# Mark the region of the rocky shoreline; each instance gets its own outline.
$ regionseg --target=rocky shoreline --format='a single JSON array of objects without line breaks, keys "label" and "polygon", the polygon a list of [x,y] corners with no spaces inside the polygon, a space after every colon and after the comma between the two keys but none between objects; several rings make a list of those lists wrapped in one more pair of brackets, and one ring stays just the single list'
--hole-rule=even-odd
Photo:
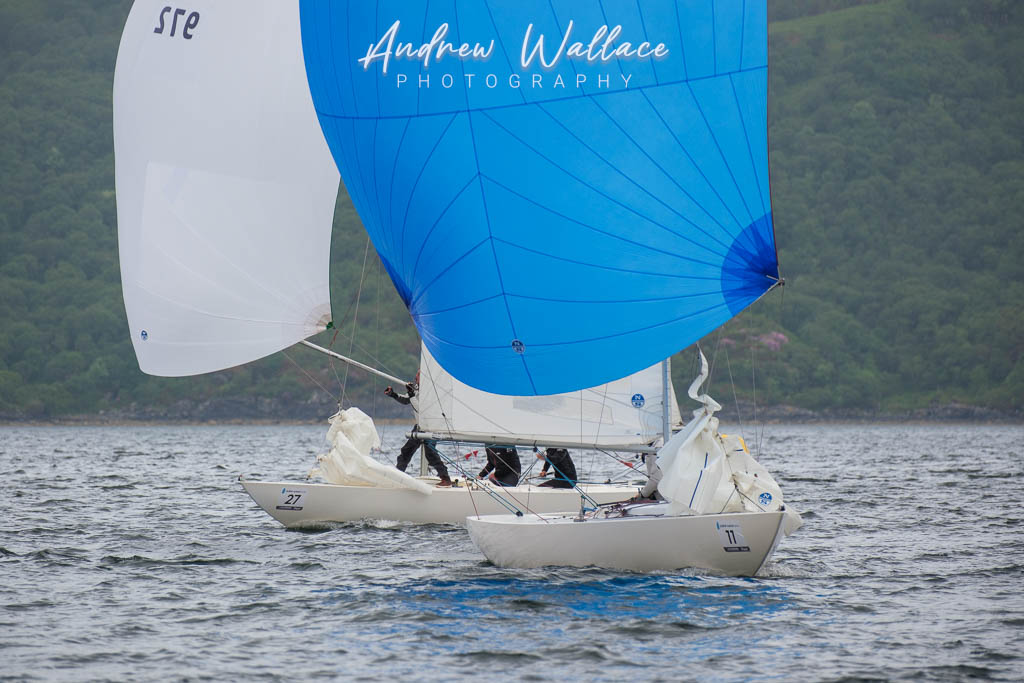
[{"label": "rocky shoreline", "polygon": [[[198,401],[184,400],[163,406],[131,404],[122,408],[89,414],[50,416],[35,416],[0,413],[0,425],[69,425],[93,426],[131,424],[152,425],[197,424],[321,424],[338,409],[335,402],[314,397],[304,401],[257,397],[223,397]],[[723,423],[809,423],[938,423],[1011,424],[1024,423],[1024,411],[1001,411],[985,407],[956,403],[929,406],[905,411],[836,410],[832,409],[817,411],[788,405],[758,406],[740,401],[739,405],[724,405],[718,415]],[[379,423],[411,424],[413,416],[409,408],[391,401],[379,401],[373,406],[356,403]],[[689,417],[685,406],[681,406],[684,417]]]},{"label": "rocky shoreline", "polygon": [[759,406],[755,407],[752,403],[740,401],[738,405],[724,405],[718,415],[723,422],[741,422],[774,423],[834,423],[839,422],[862,423],[912,423],[916,422],[935,423],[1024,423],[1024,411],[1002,411],[991,408],[954,402],[900,411],[891,411],[859,409],[825,409],[816,411],[789,405]]}]

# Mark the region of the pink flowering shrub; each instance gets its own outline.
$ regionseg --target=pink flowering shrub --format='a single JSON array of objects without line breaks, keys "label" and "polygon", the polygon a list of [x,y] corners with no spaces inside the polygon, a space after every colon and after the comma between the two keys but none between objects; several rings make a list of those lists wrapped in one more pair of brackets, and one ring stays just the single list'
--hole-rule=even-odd
[{"label": "pink flowering shrub", "polygon": [[789,342],[788,336],[778,331],[773,331],[757,336],[756,340],[766,347],[774,351],[780,350],[783,345]]}]

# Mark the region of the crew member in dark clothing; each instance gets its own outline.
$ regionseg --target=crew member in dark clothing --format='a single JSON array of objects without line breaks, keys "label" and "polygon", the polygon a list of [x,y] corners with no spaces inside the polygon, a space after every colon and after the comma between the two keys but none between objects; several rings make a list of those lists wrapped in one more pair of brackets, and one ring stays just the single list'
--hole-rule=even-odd
[{"label": "crew member in dark clothing", "polygon": [[577,481],[577,472],[568,450],[561,448],[547,448],[546,450],[537,454],[537,458],[544,461],[540,474],[541,477],[546,476],[550,467],[554,473],[554,478],[541,484],[538,486],[557,488],[573,488]]},{"label": "crew member in dark clothing", "polygon": [[[413,455],[423,444],[426,448],[426,459],[429,465],[436,470],[440,480],[437,487],[449,487],[453,485],[446,467],[433,442],[411,436],[400,450],[396,465],[401,472],[405,471]],[[407,395],[396,393],[390,385],[383,392],[400,403],[412,406],[414,410],[418,415],[418,396],[419,372],[417,372],[416,380],[405,385]],[[418,425],[414,425],[413,432],[418,431]]]},{"label": "crew member in dark clothing", "polygon": [[521,465],[518,453],[515,447],[490,445],[486,446],[487,461],[486,465],[479,474],[480,479],[487,478],[492,482],[500,486],[509,487],[517,485],[521,474]]}]

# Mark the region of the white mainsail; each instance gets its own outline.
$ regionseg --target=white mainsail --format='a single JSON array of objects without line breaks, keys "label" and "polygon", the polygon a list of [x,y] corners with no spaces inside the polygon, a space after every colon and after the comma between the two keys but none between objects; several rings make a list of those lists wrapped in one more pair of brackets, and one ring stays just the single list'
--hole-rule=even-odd
[{"label": "white mainsail", "polygon": [[[421,431],[460,441],[522,443],[534,442],[544,445],[571,445],[626,449],[648,445],[661,438],[663,425],[662,370],[660,363],[613,382],[578,391],[553,395],[521,397],[493,394],[475,389],[454,378],[440,366],[423,344],[421,348],[420,381],[418,423]],[[669,387],[671,424],[678,427],[681,421],[674,390]]]},{"label": "white mainsail", "polygon": [[114,133],[119,246],[123,292],[131,336],[142,371],[167,377],[197,374],[238,365],[278,351],[322,330],[331,319],[328,272],[330,239],[339,177],[315,113],[305,73],[297,2],[272,0],[218,0],[191,11],[177,11],[152,0],[136,0],[128,18],[119,49],[114,81]]}]

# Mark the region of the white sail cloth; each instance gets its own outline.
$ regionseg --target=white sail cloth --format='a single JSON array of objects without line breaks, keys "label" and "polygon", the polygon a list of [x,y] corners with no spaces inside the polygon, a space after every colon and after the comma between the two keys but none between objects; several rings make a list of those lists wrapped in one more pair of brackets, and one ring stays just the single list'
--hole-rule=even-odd
[{"label": "white sail cloth", "polygon": [[118,53],[113,86],[115,170],[119,248],[123,293],[131,337],[142,371],[161,376],[192,375],[238,365],[278,351],[324,329],[331,318],[328,272],[331,230],[340,177],[317,121],[305,72],[296,0],[221,0],[203,3],[199,10],[175,10],[162,1],[136,0],[126,23]]},{"label": "white sail cloth", "polygon": [[[663,473],[657,490],[670,504],[671,514],[703,514],[729,512],[777,511],[783,508],[783,499],[780,487],[769,472],[752,457],[740,437],[723,435],[718,432],[719,420],[713,415],[722,407],[706,394],[697,394],[708,375],[707,361],[701,353],[702,372],[689,387],[688,396],[702,404],[687,427],[673,436],[659,452],[657,462]],[[801,525],[799,514],[786,508],[787,515],[784,528],[787,535]]]},{"label": "white sail cloth", "polygon": [[329,419],[330,427],[327,434],[327,441],[331,446],[331,450],[317,457],[317,464],[310,472],[310,477],[319,476],[329,483],[343,485],[363,485],[393,488],[409,488],[429,496],[433,490],[430,486],[394,468],[382,464],[369,457],[371,449],[380,447],[380,440],[372,419],[357,408],[353,407],[337,413]]},{"label": "white sail cloth", "polygon": [[[505,396],[477,390],[457,380],[442,368],[423,344],[421,351],[419,406],[417,421],[422,431],[448,435],[454,440],[473,441],[499,440],[503,436],[535,441],[542,444],[569,443],[607,447],[643,446],[661,437],[662,429],[662,368],[659,364],[619,380],[580,391],[544,396]],[[674,390],[669,388],[672,426],[681,422]]]}]

